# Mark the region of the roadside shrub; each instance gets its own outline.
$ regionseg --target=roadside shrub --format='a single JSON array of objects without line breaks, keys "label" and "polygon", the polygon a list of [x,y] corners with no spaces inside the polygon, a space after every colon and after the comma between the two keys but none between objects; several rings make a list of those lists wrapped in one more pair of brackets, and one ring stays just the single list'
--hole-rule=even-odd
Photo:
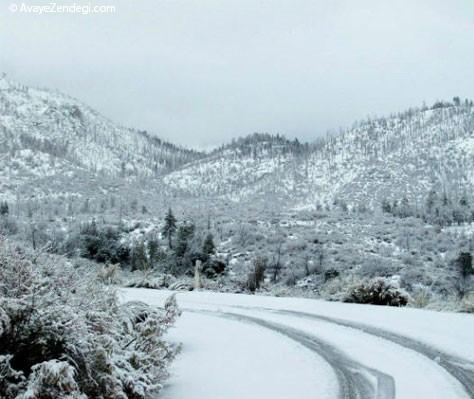
[{"label": "roadside shrub", "polygon": [[159,289],[168,288],[177,282],[177,278],[170,274],[162,274],[155,276],[146,276],[142,273],[136,272],[125,283],[125,287],[142,288],[155,289]]},{"label": "roadside shrub", "polygon": [[208,278],[216,278],[216,277],[225,273],[227,265],[222,261],[218,259],[213,259],[204,264],[203,274]]},{"label": "roadside shrub", "polygon": [[0,238],[0,397],[6,399],[90,398],[117,399],[148,399],[161,388],[161,384],[167,376],[167,367],[176,354],[176,349],[162,340],[162,336],[180,314],[173,296],[167,301],[164,310],[153,309],[143,304],[132,303],[120,305],[112,288],[98,284],[95,275],[84,270],[77,269],[60,257],[14,249]]},{"label": "roadside shrub", "polygon": [[400,306],[405,306],[408,302],[408,295],[402,290],[384,278],[377,278],[370,280],[364,280],[356,284],[349,288],[343,300],[345,302],[379,305]]},{"label": "roadside shrub", "polygon": [[428,288],[421,288],[423,289],[418,289],[412,296],[410,302],[411,305],[417,308],[423,308],[427,307],[431,300],[432,295]]},{"label": "roadside shrub", "polygon": [[323,275],[320,278],[320,286],[319,290],[321,297],[329,300],[333,300],[342,301],[344,298],[347,291],[348,287],[353,286],[355,283],[361,281],[352,274],[345,274],[332,279],[331,279],[326,282]]}]

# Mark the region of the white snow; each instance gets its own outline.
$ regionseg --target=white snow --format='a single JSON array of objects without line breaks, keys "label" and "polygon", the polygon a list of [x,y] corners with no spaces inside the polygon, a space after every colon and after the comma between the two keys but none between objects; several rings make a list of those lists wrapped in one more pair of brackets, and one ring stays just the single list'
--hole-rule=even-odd
[{"label": "white snow", "polygon": [[[282,335],[259,326],[237,321],[219,318],[215,315],[190,312],[185,310],[201,310],[236,313],[278,323],[316,337],[336,348],[343,354],[367,367],[380,371],[393,377],[395,381],[397,399],[424,398],[452,399],[469,398],[460,383],[433,360],[413,350],[405,348],[393,342],[353,329],[318,320],[272,312],[267,309],[297,311],[365,324],[412,338],[448,353],[470,361],[474,361],[474,317],[470,315],[410,309],[348,304],[296,298],[281,298],[205,292],[179,292],[176,296],[185,313],[169,338],[183,343],[183,351],[175,365],[173,376],[164,392],[164,397],[169,399],[216,398],[316,398],[335,397],[337,382],[328,364],[317,355]],[[171,292],[158,290],[128,289],[123,291],[124,299],[143,301],[153,305],[160,305]]]},{"label": "white snow", "polygon": [[182,351],[172,370],[172,377],[162,393],[162,399],[196,399],[200,398],[213,399],[270,398],[274,399],[305,398],[310,393],[313,398],[329,399],[337,387],[333,371],[323,360],[304,348],[284,337],[261,328],[231,320],[226,320],[210,316],[185,312],[175,328],[170,333],[168,338],[182,343]]}]

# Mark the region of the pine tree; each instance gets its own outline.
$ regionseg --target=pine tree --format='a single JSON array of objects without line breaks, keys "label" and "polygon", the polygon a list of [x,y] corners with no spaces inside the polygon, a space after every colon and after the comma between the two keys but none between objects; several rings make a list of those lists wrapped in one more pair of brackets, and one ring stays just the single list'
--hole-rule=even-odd
[{"label": "pine tree", "polygon": [[9,213],[9,207],[7,202],[5,201],[0,204],[0,215],[3,216],[7,216]]},{"label": "pine tree", "polygon": [[166,236],[168,240],[168,244],[170,249],[172,248],[172,237],[176,231],[176,223],[177,221],[173,213],[171,208],[169,208],[168,212],[165,218],[165,224],[162,231],[165,236]]},{"label": "pine tree", "polygon": [[206,260],[208,260],[211,255],[215,253],[215,245],[213,239],[213,235],[210,233],[208,233],[203,243],[202,252]]},{"label": "pine tree", "polygon": [[155,263],[158,259],[160,250],[158,240],[155,238],[150,238],[147,243],[148,255],[151,266],[153,267]]},{"label": "pine tree", "polygon": [[390,213],[392,209],[390,202],[386,199],[385,198],[382,202],[382,211],[385,213]]},{"label": "pine tree", "polygon": [[146,250],[143,241],[139,241],[133,249],[132,254],[131,265],[132,263],[132,271],[137,270],[147,271],[149,265],[148,260],[146,254]]},{"label": "pine tree", "polygon": [[195,227],[193,223],[185,222],[178,227],[177,233],[175,253],[178,258],[182,258],[185,254],[189,247],[189,241],[194,235]]},{"label": "pine tree", "polygon": [[461,252],[456,260],[456,262],[459,272],[460,278],[458,282],[458,292],[461,298],[465,296],[466,290],[466,286],[467,280],[470,275],[474,273],[473,264],[472,254],[469,252]]}]

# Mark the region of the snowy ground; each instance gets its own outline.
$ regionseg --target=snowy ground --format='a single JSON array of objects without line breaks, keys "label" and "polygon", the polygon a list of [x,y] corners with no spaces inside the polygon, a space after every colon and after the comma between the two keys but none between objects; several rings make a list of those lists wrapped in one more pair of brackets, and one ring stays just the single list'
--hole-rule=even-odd
[{"label": "snowy ground", "polygon": [[[296,298],[279,298],[204,292],[177,293],[178,303],[185,312],[168,338],[183,343],[183,350],[172,371],[172,377],[162,394],[163,399],[238,399],[318,398],[403,399],[414,398],[447,399],[474,398],[474,317],[470,315],[424,311],[420,310],[336,303]],[[145,289],[127,289],[122,291],[124,300],[138,300],[160,306],[171,292]]]}]

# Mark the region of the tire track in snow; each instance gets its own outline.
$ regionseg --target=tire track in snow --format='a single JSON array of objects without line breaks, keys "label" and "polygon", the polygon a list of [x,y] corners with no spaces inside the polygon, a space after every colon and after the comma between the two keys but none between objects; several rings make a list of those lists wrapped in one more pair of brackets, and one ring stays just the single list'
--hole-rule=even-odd
[{"label": "tire track in snow", "polygon": [[474,399],[474,363],[472,362],[444,352],[415,339],[411,338],[376,327],[371,326],[361,323],[304,312],[266,308],[249,308],[241,306],[234,306],[246,310],[262,310],[274,313],[312,319],[338,325],[343,327],[352,328],[377,337],[394,343],[423,355],[436,363],[459,381],[470,398]]},{"label": "tire track in snow", "polygon": [[285,336],[316,353],[328,362],[335,372],[338,380],[340,390],[339,399],[395,399],[395,383],[393,377],[371,368],[365,366],[349,358],[332,346],[325,342],[313,336],[287,326],[258,318],[229,312],[218,312],[202,310],[187,310],[186,311],[208,314],[219,317],[223,317],[235,320],[254,324],[269,329]]}]

